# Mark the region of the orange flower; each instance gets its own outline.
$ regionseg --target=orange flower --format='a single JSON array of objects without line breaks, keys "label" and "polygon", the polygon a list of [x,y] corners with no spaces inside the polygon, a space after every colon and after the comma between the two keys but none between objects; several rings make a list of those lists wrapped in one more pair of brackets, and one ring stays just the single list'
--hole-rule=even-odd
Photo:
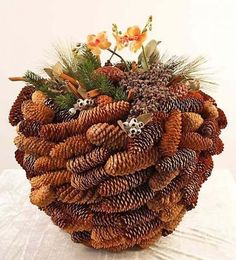
[{"label": "orange flower", "polygon": [[113,33],[113,35],[116,41],[116,46],[117,50],[119,50],[123,49],[123,48],[128,46],[129,42],[129,39],[127,35],[121,35]]},{"label": "orange flower", "polygon": [[147,36],[147,30],[143,31],[137,26],[132,26],[134,27],[129,27],[126,34],[127,34],[129,41],[131,41],[130,48],[131,51],[135,52],[142,47],[144,41],[146,40]]},{"label": "orange flower", "polygon": [[96,55],[100,55],[101,51],[101,49],[108,49],[111,45],[107,38],[106,32],[101,32],[96,35],[92,34],[87,36],[87,45],[90,50]]}]

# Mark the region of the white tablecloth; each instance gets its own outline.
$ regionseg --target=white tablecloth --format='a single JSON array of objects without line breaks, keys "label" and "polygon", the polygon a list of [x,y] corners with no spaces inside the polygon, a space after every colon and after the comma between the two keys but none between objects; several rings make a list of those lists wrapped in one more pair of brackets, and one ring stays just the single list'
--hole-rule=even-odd
[{"label": "white tablecloth", "polygon": [[230,172],[226,171],[214,171],[212,175],[202,188],[197,208],[187,213],[183,220],[175,232],[170,236],[161,238],[161,240],[149,249],[143,250],[131,250],[119,253],[112,253],[101,250],[97,251],[86,247],[82,245],[73,243],[68,235],[52,224],[48,216],[38,210],[36,206],[31,205],[28,198],[30,186],[22,170],[5,170],[0,175],[0,259],[13,260],[32,260],[36,259],[51,260],[71,260],[75,259],[80,260],[110,260],[117,259],[121,260],[130,259],[135,260],[140,259],[144,260],[163,259],[169,260],[174,259],[182,260],[187,259],[211,259],[215,260],[236,259],[236,185]]}]

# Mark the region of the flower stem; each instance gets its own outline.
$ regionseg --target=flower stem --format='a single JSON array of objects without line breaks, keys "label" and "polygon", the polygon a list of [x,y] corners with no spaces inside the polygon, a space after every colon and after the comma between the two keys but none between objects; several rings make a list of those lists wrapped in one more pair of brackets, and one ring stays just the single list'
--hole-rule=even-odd
[{"label": "flower stem", "polygon": [[108,61],[112,61],[111,60],[115,54],[113,53],[116,52],[117,47],[115,47],[112,54],[111,55]]},{"label": "flower stem", "polygon": [[148,71],[149,67],[146,55],[145,50],[143,44],[142,47],[142,51],[144,59],[144,60],[146,67],[146,68]]},{"label": "flower stem", "polygon": [[127,70],[129,70],[129,68],[126,62],[123,58],[122,56],[121,56],[113,50],[109,48],[109,49],[106,50],[110,51],[113,55],[111,56],[115,55],[121,59],[124,63],[126,67]]}]

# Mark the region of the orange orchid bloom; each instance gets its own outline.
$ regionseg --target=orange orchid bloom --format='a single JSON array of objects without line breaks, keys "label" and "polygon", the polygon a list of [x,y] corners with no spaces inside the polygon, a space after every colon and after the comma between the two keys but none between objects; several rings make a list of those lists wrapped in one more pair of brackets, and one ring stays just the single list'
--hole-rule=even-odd
[{"label": "orange orchid bloom", "polygon": [[92,34],[87,36],[87,45],[90,50],[96,55],[100,55],[101,51],[101,49],[108,49],[111,45],[107,38],[106,32],[101,32],[96,35]]},{"label": "orange orchid bloom", "polygon": [[127,35],[121,35],[113,33],[113,35],[116,41],[116,46],[117,50],[119,50],[123,49],[123,48],[128,46],[129,42],[129,39]]},{"label": "orange orchid bloom", "polygon": [[142,47],[143,44],[147,37],[147,30],[143,31],[137,26],[132,26],[134,27],[129,27],[126,34],[127,34],[129,41],[131,41],[130,48],[131,51],[135,52]]}]

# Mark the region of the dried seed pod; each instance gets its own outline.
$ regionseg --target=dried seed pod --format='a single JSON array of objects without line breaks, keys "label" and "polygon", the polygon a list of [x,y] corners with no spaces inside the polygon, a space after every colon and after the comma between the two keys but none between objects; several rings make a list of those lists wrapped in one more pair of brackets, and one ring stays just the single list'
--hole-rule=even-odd
[{"label": "dried seed pod", "polygon": [[155,147],[148,150],[141,152],[132,153],[128,151],[116,153],[116,154],[110,156],[105,165],[105,170],[109,175],[118,176],[127,175],[143,169],[145,169],[150,166],[154,165],[158,158],[158,152],[156,148]]},{"label": "dried seed pod", "polygon": [[113,212],[122,212],[138,208],[145,204],[148,201],[153,198],[155,194],[149,187],[144,185],[132,190],[127,191],[114,196],[104,198],[99,202],[97,204],[93,204],[92,206],[92,210],[100,212],[112,213]]},{"label": "dried seed pod", "polygon": [[192,132],[190,132],[182,135],[180,145],[181,148],[185,148],[192,149],[196,151],[200,151],[209,149],[213,144],[212,140],[210,138],[206,137],[202,137],[200,134]]},{"label": "dried seed pod", "polygon": [[31,203],[40,207],[44,207],[48,205],[54,201],[55,199],[55,194],[53,190],[51,189],[50,185],[46,185],[48,186],[42,186],[38,189],[31,191],[30,198]]},{"label": "dried seed pod", "polygon": [[217,120],[218,124],[220,128],[220,129],[224,129],[227,125],[227,119],[225,114],[224,111],[219,108],[218,109],[219,118],[218,116]]},{"label": "dried seed pod", "polygon": [[44,139],[36,137],[31,137],[17,136],[14,140],[15,145],[21,150],[29,154],[45,156],[49,155],[49,154],[51,150],[54,146],[55,144],[51,142],[45,141]]},{"label": "dried seed pod", "polygon": [[97,123],[99,124],[95,124],[88,129],[86,133],[86,135],[89,141],[93,144],[98,145],[96,146],[101,146],[108,149],[118,149],[125,148],[126,146],[127,140],[128,138],[126,133],[118,126],[113,125],[106,123]]},{"label": "dried seed pod", "polygon": [[84,155],[82,155],[73,159],[70,159],[67,163],[67,169],[73,173],[79,173],[90,170],[102,164],[109,158],[109,151],[103,148],[95,148],[95,149],[91,151],[91,152]]},{"label": "dried seed pod", "polygon": [[96,97],[95,102],[98,106],[104,106],[108,104],[113,102],[113,101],[112,97],[105,95],[98,95],[100,96]]},{"label": "dried seed pod", "polygon": [[107,76],[109,80],[117,82],[121,80],[123,77],[124,79],[124,72],[118,68],[117,67],[109,66],[103,66],[105,67],[101,67],[95,70],[95,74],[102,75],[103,75]]},{"label": "dried seed pod", "polygon": [[190,164],[190,165],[196,162],[196,153],[194,150],[188,149],[183,149],[181,150],[180,150],[174,155],[163,159],[155,165],[158,172],[172,172],[174,171],[183,169]]},{"label": "dried seed pod", "polygon": [[158,142],[162,135],[163,130],[160,124],[150,124],[152,125],[148,125],[143,128],[141,133],[133,138],[130,138],[128,144],[128,151],[132,153],[142,152],[146,150],[151,148],[154,144]]},{"label": "dried seed pod", "polygon": [[9,117],[9,121],[12,126],[16,126],[19,122],[23,120],[23,116],[21,110],[21,106],[24,101],[29,100],[30,100],[32,95],[35,90],[36,89],[32,86],[25,86],[21,91],[17,97],[10,110]]},{"label": "dried seed pod", "polygon": [[80,113],[78,118],[67,122],[60,123],[54,124],[48,124],[43,126],[40,132],[40,136],[48,140],[59,141],[76,134],[82,133],[82,132],[87,130],[88,128],[94,124],[104,122],[113,122],[121,119],[128,114],[130,108],[128,102],[122,101],[110,103],[102,107],[96,107],[89,110],[83,111]]},{"label": "dried seed pod", "polygon": [[181,137],[182,124],[181,113],[179,110],[172,110],[168,118],[165,123],[165,131],[161,139],[160,146],[161,154],[164,156],[170,156],[174,155],[177,151],[178,147]]},{"label": "dried seed pod", "polygon": [[71,172],[67,171],[63,170],[65,171],[59,171],[47,172],[39,176],[33,177],[30,181],[33,188],[38,188],[45,185],[59,186],[66,183],[70,183],[71,176]]},{"label": "dried seed pod", "polygon": [[47,171],[51,171],[55,170],[64,169],[66,168],[66,165],[67,161],[63,159],[53,158],[46,156],[42,156],[37,159],[34,164],[34,170],[38,172]]},{"label": "dried seed pod", "polygon": [[37,121],[43,124],[51,123],[54,117],[54,111],[50,108],[46,106],[43,104],[33,103],[32,101],[28,100],[29,101],[25,101],[22,105],[22,112],[24,119],[29,120]]},{"label": "dried seed pod", "polygon": [[51,157],[68,159],[74,156],[78,156],[89,152],[92,151],[93,147],[84,135],[77,135],[79,136],[74,136],[67,138],[64,142],[56,144],[52,149],[50,153],[50,155]]},{"label": "dried seed pod", "polygon": [[86,172],[79,174],[73,174],[71,180],[71,185],[75,188],[81,190],[86,190],[98,185],[101,182],[107,179],[109,176],[105,171],[103,166],[100,167],[96,168],[95,168],[87,172]]},{"label": "dried seed pod", "polygon": [[38,90],[36,90],[32,95],[32,101],[37,104],[44,104],[47,99],[48,99],[47,95],[45,95],[42,91]]},{"label": "dried seed pod", "polygon": [[125,176],[119,176],[110,178],[102,182],[98,187],[97,191],[100,195],[105,197],[109,196],[116,195],[122,192],[133,189],[142,184],[147,180],[150,175],[152,171],[151,169],[146,169],[137,172],[133,174]]},{"label": "dried seed pod", "polygon": [[193,132],[199,129],[199,128],[203,123],[204,122],[203,118],[199,114],[191,112],[184,112],[186,113],[182,113],[182,131],[185,132]]},{"label": "dried seed pod", "polygon": [[39,134],[41,127],[42,124],[41,123],[37,121],[27,120],[22,120],[18,125],[18,131],[26,137],[33,136],[39,136]]},{"label": "dried seed pod", "polygon": [[178,171],[168,172],[159,172],[161,171],[154,173],[149,180],[149,185],[151,189],[155,191],[159,191],[161,190],[171,182],[179,173]]}]

